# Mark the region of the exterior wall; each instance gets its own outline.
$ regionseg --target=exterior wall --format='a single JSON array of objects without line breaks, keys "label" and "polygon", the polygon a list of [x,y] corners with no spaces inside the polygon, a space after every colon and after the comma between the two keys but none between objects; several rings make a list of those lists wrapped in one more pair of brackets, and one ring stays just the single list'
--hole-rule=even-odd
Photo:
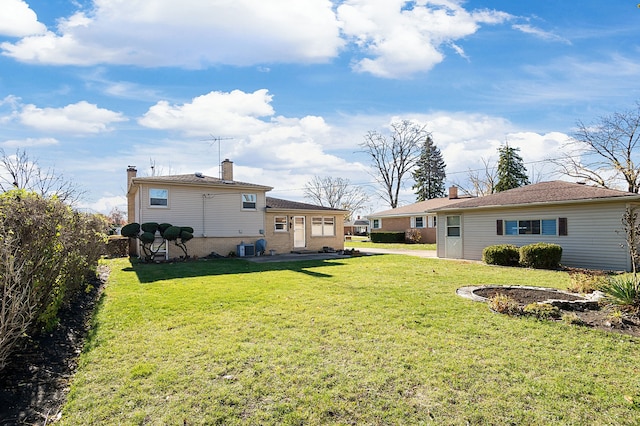
[{"label": "exterior wall", "polygon": [[[274,250],[278,253],[287,253],[293,250],[294,244],[294,237],[293,228],[289,225],[285,231],[275,231],[275,216],[287,216],[287,224],[290,224],[294,216],[305,216],[305,232],[306,250],[317,251],[321,250],[325,247],[330,247],[336,250],[340,250],[344,249],[344,234],[341,232],[344,228],[344,218],[343,214],[334,214],[324,211],[313,212],[281,211],[275,211],[269,210],[265,215],[265,238],[267,242],[267,251]],[[334,221],[335,231],[334,236],[312,236],[311,229],[311,218],[320,216],[330,216],[334,217]]]},{"label": "exterior wall", "polygon": [[[528,244],[540,242],[554,243],[563,247],[562,264],[568,266],[610,270],[629,270],[631,266],[627,250],[624,245],[625,239],[621,221],[626,205],[622,202],[605,202],[588,204],[569,204],[562,206],[516,208],[440,213],[438,217],[438,231],[439,241],[445,242],[446,215],[460,214],[463,237],[463,259],[481,260],[483,249],[489,245],[502,244],[513,244],[519,247]],[[528,235],[496,235],[496,220],[557,219],[561,217],[567,218],[568,236]],[[445,244],[438,244],[437,253],[439,257],[445,257]]]},{"label": "exterior wall", "polygon": [[[263,237],[259,232],[264,229],[264,217],[263,213],[266,205],[265,193],[249,189],[245,190],[234,188],[228,190],[196,187],[152,184],[140,184],[136,196],[136,222],[141,223],[149,222],[168,223],[178,226],[191,226],[194,230],[194,237],[236,237],[238,240]],[[149,188],[168,189],[168,207],[149,206]],[[256,209],[248,210],[243,210],[241,197],[242,193],[256,193],[257,197]]]},{"label": "exterior wall", "polygon": [[436,228],[426,226],[431,221],[427,220],[429,215],[424,215],[425,227],[421,228],[411,228],[411,217],[419,216],[421,215],[411,215],[413,216],[376,218],[381,220],[381,228],[371,229],[371,233],[380,232],[404,232],[410,229],[417,229],[421,234],[421,243],[430,244],[436,243],[437,237]]}]

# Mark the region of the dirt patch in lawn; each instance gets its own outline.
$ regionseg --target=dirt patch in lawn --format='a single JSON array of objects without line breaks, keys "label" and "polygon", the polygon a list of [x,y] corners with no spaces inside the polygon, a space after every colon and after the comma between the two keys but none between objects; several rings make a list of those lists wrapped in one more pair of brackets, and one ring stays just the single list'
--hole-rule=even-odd
[{"label": "dirt patch in lawn", "polygon": [[99,301],[108,276],[108,268],[101,268],[95,281],[91,283],[91,291],[81,294],[66,307],[59,312],[60,322],[53,331],[40,334],[24,341],[24,346],[13,355],[8,366],[0,372],[0,425],[13,425],[20,424],[39,425],[50,424],[59,418],[61,408],[65,401],[69,388],[69,381],[77,367],[77,362],[87,334],[93,312]]},{"label": "dirt patch in lawn", "polygon": [[562,300],[572,302],[558,306],[561,312],[561,317],[555,321],[562,321],[591,328],[633,336],[640,337],[640,320],[636,317],[629,315],[620,316],[615,313],[616,309],[600,301],[596,304],[584,305],[576,301],[584,301],[588,300],[582,295],[550,289],[513,286],[487,286],[485,287],[471,287],[471,293],[476,296],[481,296],[473,300],[489,299],[498,294],[506,295],[523,307],[532,303],[539,303],[551,300]]}]

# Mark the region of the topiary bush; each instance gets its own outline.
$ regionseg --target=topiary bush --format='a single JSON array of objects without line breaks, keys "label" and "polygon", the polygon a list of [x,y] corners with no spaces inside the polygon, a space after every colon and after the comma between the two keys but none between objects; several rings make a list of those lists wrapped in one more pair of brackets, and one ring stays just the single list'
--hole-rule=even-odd
[{"label": "topiary bush", "polygon": [[540,269],[559,269],[562,253],[562,247],[556,244],[542,243],[536,243],[520,247],[519,252],[519,261],[522,266]]},{"label": "topiary bush", "polygon": [[501,245],[493,245],[484,248],[482,254],[482,261],[488,264],[504,266],[517,266],[519,263],[520,255],[517,247],[510,244],[505,244]]}]

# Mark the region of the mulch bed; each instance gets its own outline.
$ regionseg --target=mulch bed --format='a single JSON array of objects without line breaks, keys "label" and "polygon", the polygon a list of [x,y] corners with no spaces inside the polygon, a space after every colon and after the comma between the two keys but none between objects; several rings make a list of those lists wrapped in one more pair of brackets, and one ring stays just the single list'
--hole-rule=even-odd
[{"label": "mulch bed", "polygon": [[[591,328],[638,337],[640,337],[640,320],[628,314],[623,320],[617,321],[612,318],[612,308],[605,305],[601,305],[600,309],[570,310],[562,310],[563,314],[571,313],[576,315],[582,322],[584,326]],[[526,288],[501,288],[489,287],[476,290],[473,293],[483,297],[491,298],[498,294],[502,294],[507,296],[514,300],[521,306],[525,306],[531,303],[542,302],[550,299],[573,300],[585,299],[579,295],[571,295],[542,289],[538,290],[534,290]]]},{"label": "mulch bed", "polygon": [[77,362],[90,326],[91,317],[101,297],[108,274],[108,269],[100,269],[91,291],[82,293],[66,307],[59,312],[60,322],[54,330],[25,340],[24,347],[13,355],[8,366],[0,372],[0,425],[42,425],[51,423],[59,418],[61,408],[65,401],[69,388],[69,381],[77,367]]}]

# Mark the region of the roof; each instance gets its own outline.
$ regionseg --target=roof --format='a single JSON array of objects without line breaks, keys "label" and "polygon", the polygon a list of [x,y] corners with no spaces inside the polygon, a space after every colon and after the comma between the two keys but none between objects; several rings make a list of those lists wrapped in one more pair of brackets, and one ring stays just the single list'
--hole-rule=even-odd
[{"label": "roof", "polygon": [[470,199],[470,197],[452,198],[445,197],[441,198],[436,198],[414,203],[393,209],[378,212],[368,215],[369,218],[406,216],[429,212],[435,209],[452,205]]},{"label": "roof", "polygon": [[476,208],[494,208],[510,206],[522,206],[540,204],[554,204],[574,202],[606,201],[623,199],[640,200],[640,194],[591,186],[583,184],[561,181],[548,181],[524,186],[493,194],[464,201],[451,206],[444,206],[435,210],[440,211]]},{"label": "roof", "polygon": [[332,211],[347,212],[345,210],[322,206],[293,201],[270,197],[266,197],[266,204],[267,209],[284,210],[303,210],[326,211]]},{"label": "roof", "polygon": [[193,173],[195,174],[189,174],[162,176],[140,177],[135,177],[131,180],[133,184],[140,183],[174,184],[181,185],[221,186],[228,187],[245,187],[268,191],[272,189],[272,187],[237,181],[227,181],[217,178]]},{"label": "roof", "polygon": [[344,226],[369,226],[370,224],[371,223],[367,220],[363,219],[358,219],[354,221],[345,221]]}]

